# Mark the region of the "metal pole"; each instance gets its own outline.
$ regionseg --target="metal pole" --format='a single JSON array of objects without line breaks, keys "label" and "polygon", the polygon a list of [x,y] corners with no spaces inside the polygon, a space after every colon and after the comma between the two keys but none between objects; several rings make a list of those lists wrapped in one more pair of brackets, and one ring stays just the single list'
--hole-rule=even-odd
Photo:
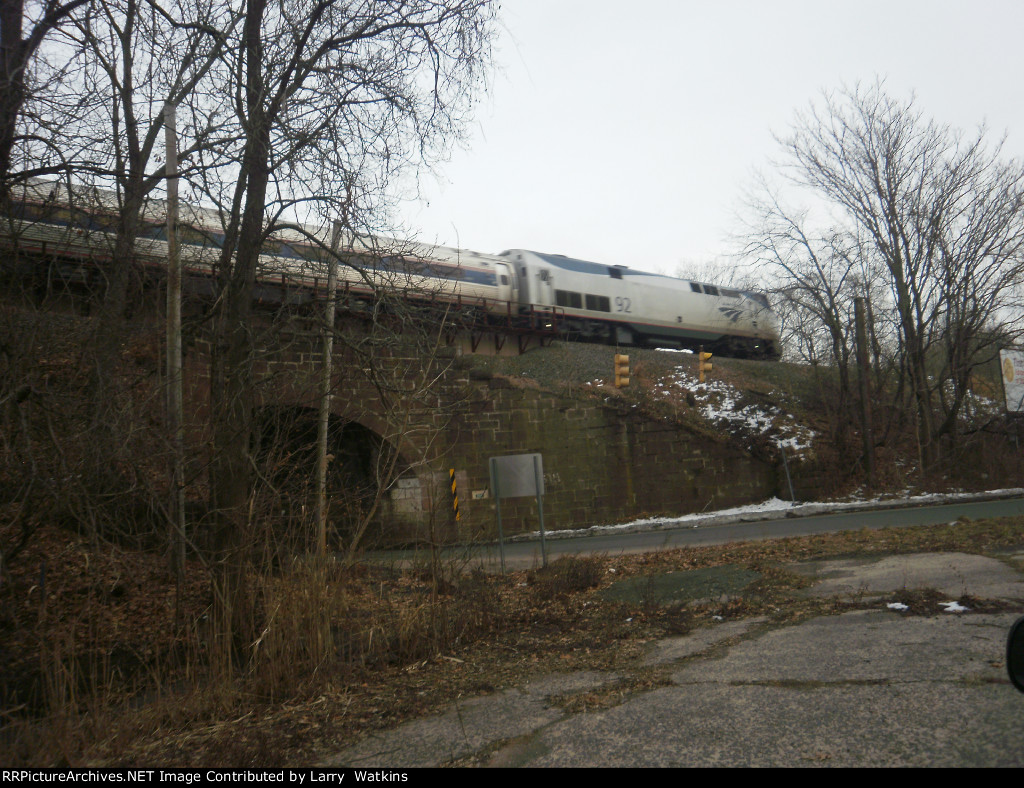
[{"label": "metal pole", "polygon": [[496,468],[495,458],[491,458],[490,463],[490,468],[492,484],[496,503],[498,531],[499,533],[499,547],[502,575],[506,573],[503,533],[500,505],[501,496],[500,491],[500,485]]},{"label": "metal pole", "polygon": [[857,360],[859,371],[859,387],[862,406],[861,410],[863,451],[865,459],[866,478],[869,489],[874,487],[874,460],[870,394],[870,366],[867,342],[867,332],[865,318],[865,299],[858,296],[855,300],[855,327],[857,346]]},{"label": "metal pole", "polygon": [[535,482],[535,489],[537,493],[537,499],[542,550],[542,566],[547,567],[547,557],[542,497],[542,479],[540,474],[538,457],[535,455],[533,459]]},{"label": "metal pole", "polygon": [[168,270],[166,312],[167,370],[168,393],[167,398],[168,424],[172,439],[174,456],[173,465],[171,535],[171,565],[178,582],[182,582],[185,565],[185,537],[183,391],[181,326],[181,282],[182,276],[180,254],[177,232],[178,202],[178,176],[176,118],[176,107],[168,102],[164,107],[167,195],[166,226],[168,247]]},{"label": "metal pole", "polygon": [[782,457],[785,473],[790,494],[790,498],[791,502],[795,501],[795,496],[788,467],[788,463],[783,444],[777,443],[779,449]]}]

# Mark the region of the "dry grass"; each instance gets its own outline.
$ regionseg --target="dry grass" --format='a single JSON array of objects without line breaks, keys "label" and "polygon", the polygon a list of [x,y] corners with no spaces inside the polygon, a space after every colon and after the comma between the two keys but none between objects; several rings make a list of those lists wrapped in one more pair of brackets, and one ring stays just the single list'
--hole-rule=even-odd
[{"label": "dry grass", "polygon": [[528,576],[528,583],[532,584],[539,599],[549,601],[559,596],[563,596],[593,588],[599,585],[606,572],[603,559],[595,557],[561,557],[547,567],[530,572]]},{"label": "dry grass", "polygon": [[[296,563],[285,570],[255,579],[264,616],[247,671],[228,682],[215,682],[207,675],[202,625],[174,629],[170,579],[142,553],[119,551],[98,556],[84,543],[63,551],[66,563],[53,562],[51,572],[66,579],[48,595],[46,614],[41,616],[31,570],[14,574],[2,590],[5,614],[0,640],[5,660],[4,728],[0,729],[0,759],[7,765],[270,765],[310,763],[374,730],[443,709],[452,699],[500,690],[538,672],[573,670],[629,670],[650,640],[708,625],[714,617],[729,619],[762,614],[780,622],[847,609],[850,603],[802,598],[793,592],[807,581],[781,567],[789,561],[939,550],[982,552],[1024,545],[1024,518],[930,527],[855,532],[712,547],[679,549],[626,557],[595,556],[558,560],[547,569],[496,576],[447,569],[443,585],[421,567],[406,571],[363,565]],[[653,597],[623,604],[596,593],[621,579],[728,564],[758,571],[763,578],[740,595],[700,605],[668,605]],[[637,678],[609,694],[572,702],[598,709],[648,685]],[[187,616],[201,619],[208,590],[200,576],[186,598]],[[132,590],[121,595],[97,594],[118,574],[135,578]],[[62,531],[46,532],[36,549],[68,544]],[[931,602],[923,592],[910,606],[925,612]],[[17,695],[29,679],[36,681],[34,695]],[[966,606],[986,610],[984,600],[964,599]]]}]

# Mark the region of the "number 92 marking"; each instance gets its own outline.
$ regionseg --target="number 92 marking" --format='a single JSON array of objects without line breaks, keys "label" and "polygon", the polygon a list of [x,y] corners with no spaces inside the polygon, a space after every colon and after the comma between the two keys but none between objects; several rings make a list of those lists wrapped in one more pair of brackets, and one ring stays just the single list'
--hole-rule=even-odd
[{"label": "number 92 marking", "polygon": [[631,299],[627,297],[616,297],[615,300],[616,311],[619,312],[627,313],[631,312]]}]

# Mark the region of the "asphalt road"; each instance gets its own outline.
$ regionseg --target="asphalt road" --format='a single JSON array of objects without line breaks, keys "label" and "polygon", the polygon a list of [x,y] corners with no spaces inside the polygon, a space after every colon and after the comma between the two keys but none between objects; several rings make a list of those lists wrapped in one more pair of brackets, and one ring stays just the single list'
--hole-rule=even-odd
[{"label": "asphalt road", "polygon": [[[459,765],[592,768],[670,766],[1024,767],[1024,695],[1012,687],[1005,666],[1007,632],[1024,609],[1024,550],[1010,548],[997,557],[958,553],[930,553],[799,562],[786,567],[813,580],[799,595],[843,599],[846,608],[835,614],[804,619],[783,616],[721,619],[681,635],[650,642],[637,662],[617,662],[612,669],[530,675],[511,687],[460,699],[440,714],[367,735],[323,759],[323,766],[354,768]],[[970,603],[951,612],[947,602],[909,613],[889,605],[891,598],[909,589],[933,589],[948,600],[965,599]],[[909,522],[933,522],[965,508],[958,506],[903,513]],[[1013,510],[1009,505],[967,509],[979,517]],[[468,653],[458,664],[465,671],[482,670]],[[651,689],[618,690],[640,676]],[[858,527],[864,518],[843,518],[844,527]]]},{"label": "asphalt road", "polygon": [[[613,533],[564,538],[550,535],[546,542],[548,561],[566,555],[593,553],[618,554],[644,552],[675,547],[722,544],[733,542],[827,533],[868,528],[900,527],[951,522],[963,517],[977,519],[1024,515],[1024,496],[1004,499],[964,501],[938,505],[901,506],[897,508],[868,508],[834,513],[802,515],[786,510],[770,513],[773,519],[752,519],[760,515],[740,515],[735,521]],[[542,563],[542,547],[539,538],[505,543],[505,565],[511,569],[538,566]],[[472,547],[473,560],[491,568],[500,567],[500,551],[497,543]],[[394,559],[410,558],[411,553],[396,552],[388,554]],[[449,552],[454,557],[460,552],[456,549]]]}]

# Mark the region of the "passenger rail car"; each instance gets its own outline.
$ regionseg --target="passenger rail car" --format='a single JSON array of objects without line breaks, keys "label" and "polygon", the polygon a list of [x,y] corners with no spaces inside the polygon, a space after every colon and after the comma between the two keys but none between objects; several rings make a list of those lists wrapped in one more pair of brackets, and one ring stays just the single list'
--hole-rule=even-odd
[{"label": "passenger rail car", "polygon": [[[340,257],[349,264],[338,266],[338,292],[360,299],[381,289],[506,320],[519,317],[516,283],[508,260],[470,251],[351,235],[342,240]],[[10,216],[0,218],[0,247],[52,261],[63,281],[88,283],[102,276],[97,267],[113,256],[116,205],[108,192],[74,194],[69,201],[66,187],[45,182],[34,182],[25,187],[13,202]],[[265,243],[258,262],[256,290],[257,300],[295,304],[313,300],[326,292],[329,231],[309,225],[276,231]],[[178,232],[183,270],[194,291],[212,293],[214,272],[224,241],[224,229],[217,212],[182,204]],[[162,202],[145,213],[133,253],[137,264],[160,271],[166,264],[168,249]],[[76,205],[91,205],[89,211]]]}]

